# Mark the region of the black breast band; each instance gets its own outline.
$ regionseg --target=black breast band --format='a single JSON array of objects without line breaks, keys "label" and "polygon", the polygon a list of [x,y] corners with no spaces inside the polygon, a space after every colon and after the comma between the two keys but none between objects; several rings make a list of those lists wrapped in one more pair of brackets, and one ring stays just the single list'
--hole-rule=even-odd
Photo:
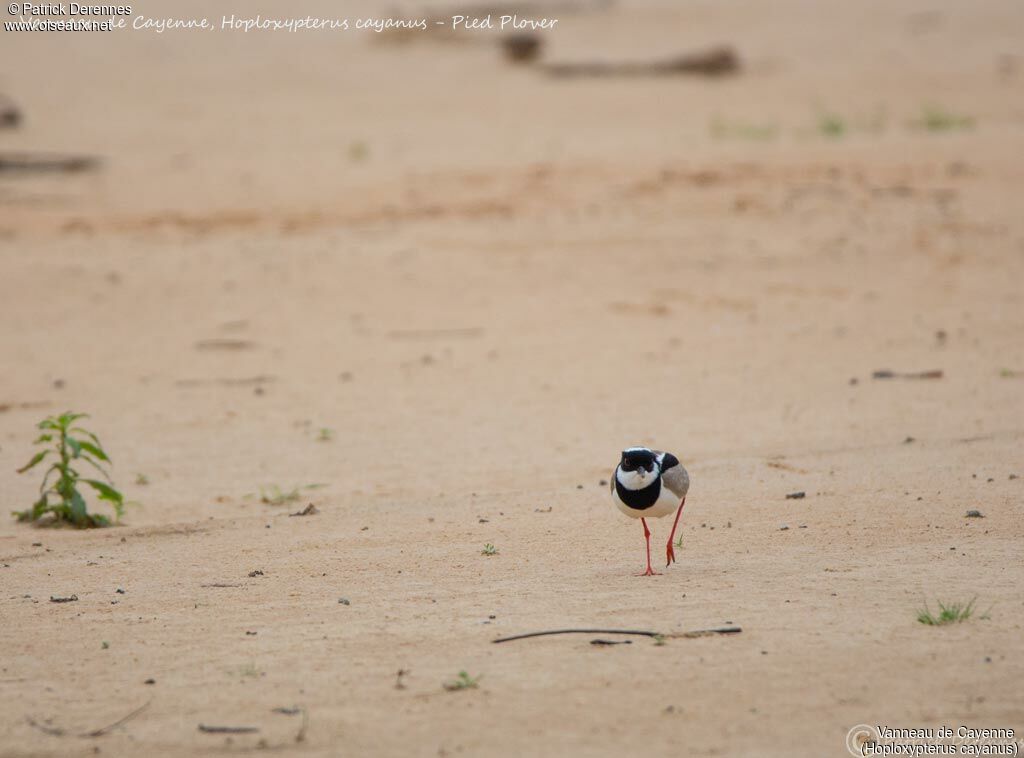
[{"label": "black breast band", "polygon": [[632,509],[639,510],[645,510],[651,507],[658,501],[661,490],[661,477],[656,478],[653,483],[639,490],[631,490],[622,485],[616,476],[615,481],[616,493],[620,500]]}]

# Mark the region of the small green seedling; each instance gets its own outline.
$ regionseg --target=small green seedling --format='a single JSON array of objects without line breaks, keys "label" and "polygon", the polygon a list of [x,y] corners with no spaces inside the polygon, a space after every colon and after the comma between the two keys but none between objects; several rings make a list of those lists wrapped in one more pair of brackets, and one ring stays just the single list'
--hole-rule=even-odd
[{"label": "small green seedling", "polygon": [[135,480],[135,484],[140,486],[144,486],[149,485],[150,481],[147,475],[143,473],[138,473]]},{"label": "small green seedling", "polygon": [[654,644],[656,646],[662,646],[666,645],[666,637],[661,634],[657,634],[653,636]]},{"label": "small green seedling", "polygon": [[319,429],[317,441],[324,442],[328,442],[334,440],[334,430],[327,427],[323,427]]},{"label": "small green seedling", "polygon": [[937,626],[963,622],[967,620],[972,616],[976,598],[966,604],[954,603],[947,606],[939,601],[939,612],[937,616],[932,613],[926,603],[924,609],[919,611],[917,618],[918,622],[926,625]]},{"label": "small green seedling", "polygon": [[716,116],[711,122],[710,131],[713,138],[720,139],[731,139],[761,141],[775,139],[779,131],[776,125],[764,123],[732,122]]},{"label": "small green seedling", "polygon": [[482,555],[489,556],[497,555],[498,551],[494,545],[490,543],[486,543],[482,551],[481,550]]},{"label": "small green seedling", "polygon": [[255,663],[250,663],[238,668],[237,671],[238,675],[243,678],[258,678],[264,676],[265,672],[258,668]]},{"label": "small green seedling", "polygon": [[[35,454],[17,473],[25,473],[53,455],[52,463],[44,475],[40,489],[40,497],[31,508],[13,513],[19,521],[37,521],[51,513],[55,522],[66,522],[80,528],[106,526],[112,522],[108,516],[88,512],[86,502],[79,488],[82,483],[93,489],[99,499],[112,505],[116,521],[122,517],[125,503],[123,495],[117,490],[103,465],[112,463],[96,435],[75,424],[79,419],[88,418],[85,414],[66,412],[58,416],[46,418],[36,426],[43,432],[33,444],[48,446]],[[85,462],[98,471],[105,481],[84,478],[74,465],[79,462]]]},{"label": "small green seedling", "polygon": [[280,505],[295,501],[300,499],[302,491],[307,490],[311,490],[327,486],[323,484],[311,484],[303,486],[297,486],[287,491],[283,490],[276,484],[260,487],[260,501],[267,504],[274,505]]},{"label": "small green seedling", "polygon": [[834,113],[821,113],[818,119],[818,129],[819,133],[826,137],[833,138],[838,138],[843,136],[847,131],[847,124],[843,117]]},{"label": "small green seedling", "polygon": [[359,162],[368,158],[370,152],[368,144],[362,141],[355,141],[349,144],[348,153],[349,159],[353,162]]},{"label": "small green seedling", "polygon": [[459,672],[458,677],[453,681],[447,682],[443,684],[443,688],[448,691],[458,691],[468,689],[475,689],[479,687],[478,683],[482,675],[476,677],[472,677],[464,670]]},{"label": "small green seedling", "polygon": [[932,132],[944,132],[969,129],[974,127],[974,118],[951,112],[939,106],[930,105],[923,108],[920,117],[912,124],[918,128]]}]

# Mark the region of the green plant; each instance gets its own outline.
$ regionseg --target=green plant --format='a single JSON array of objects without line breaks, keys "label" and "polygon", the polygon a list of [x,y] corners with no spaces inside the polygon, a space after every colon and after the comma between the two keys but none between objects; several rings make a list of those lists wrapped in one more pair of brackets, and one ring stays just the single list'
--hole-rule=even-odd
[{"label": "green plant", "polygon": [[301,486],[296,486],[287,491],[282,490],[277,484],[260,487],[260,501],[267,504],[274,505],[280,505],[300,499],[302,490],[311,490],[327,486],[323,484],[312,484]]},{"label": "green plant", "polygon": [[243,678],[258,678],[264,676],[264,671],[257,667],[255,663],[251,663],[241,666],[236,670],[239,676]]},{"label": "green plant", "polygon": [[954,603],[947,606],[940,601],[938,602],[939,612],[937,616],[932,613],[926,603],[924,608],[918,612],[917,619],[919,623],[932,626],[937,626],[966,621],[972,616],[976,597],[966,604]]},{"label": "green plant", "polygon": [[[23,474],[41,463],[53,454],[55,458],[43,476],[39,500],[29,509],[13,512],[19,521],[36,521],[51,513],[55,521],[65,521],[79,528],[105,526],[111,523],[107,515],[88,513],[86,502],[78,487],[83,483],[94,490],[99,500],[111,503],[117,520],[122,516],[125,504],[123,495],[117,490],[103,465],[112,463],[96,435],[74,424],[88,415],[66,412],[60,415],[46,418],[36,426],[43,432],[33,444],[48,446],[36,453],[26,465],[17,471]],[[87,463],[99,472],[106,481],[84,478],[72,464],[80,461]]]},{"label": "green plant", "polygon": [[498,554],[498,551],[492,543],[486,543],[481,553],[486,556],[492,556]]},{"label": "green plant", "polygon": [[715,139],[737,139],[758,141],[773,140],[778,134],[778,128],[775,124],[732,121],[728,121],[720,117],[716,117],[711,121],[710,132]]},{"label": "green plant", "polygon": [[917,127],[932,132],[942,132],[967,129],[974,127],[974,118],[951,112],[940,106],[929,105],[922,108],[921,116],[912,124]]},{"label": "green plant", "polygon": [[452,681],[443,684],[444,689],[450,691],[457,691],[467,689],[475,689],[479,687],[478,683],[482,676],[472,677],[465,671],[460,671],[456,679]]},{"label": "green plant", "polygon": [[824,136],[831,138],[838,138],[843,136],[847,131],[847,124],[844,118],[838,114],[825,112],[820,114],[818,120],[818,131]]},{"label": "green plant", "polygon": [[362,141],[355,141],[349,144],[348,153],[349,159],[354,162],[363,161],[369,157],[369,147],[367,143]]},{"label": "green plant", "polygon": [[324,427],[319,429],[317,441],[326,442],[333,440],[334,436],[334,430],[328,427]]}]

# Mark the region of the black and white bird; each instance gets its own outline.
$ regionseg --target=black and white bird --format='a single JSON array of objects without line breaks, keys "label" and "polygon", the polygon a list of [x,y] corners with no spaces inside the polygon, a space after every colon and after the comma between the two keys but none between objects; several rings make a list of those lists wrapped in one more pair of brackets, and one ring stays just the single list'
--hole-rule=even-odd
[{"label": "black and white bird", "polygon": [[647,555],[647,569],[643,576],[656,575],[651,566],[650,549],[650,532],[645,518],[660,518],[675,511],[676,516],[666,547],[667,566],[675,561],[673,540],[689,487],[689,475],[676,456],[672,454],[643,447],[632,447],[625,450],[611,480],[611,495],[620,511],[633,518],[639,518],[644,527]]}]

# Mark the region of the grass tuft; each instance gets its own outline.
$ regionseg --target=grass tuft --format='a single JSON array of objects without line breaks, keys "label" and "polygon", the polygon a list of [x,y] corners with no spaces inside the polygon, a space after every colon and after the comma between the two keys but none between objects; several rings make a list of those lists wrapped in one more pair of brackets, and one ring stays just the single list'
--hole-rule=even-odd
[{"label": "grass tuft", "polygon": [[303,491],[316,489],[327,486],[324,484],[310,484],[302,486],[296,486],[289,490],[284,490],[279,486],[275,484],[264,486],[260,486],[260,502],[271,505],[281,505],[301,499]]},{"label": "grass tuft", "polygon": [[481,553],[482,555],[489,556],[497,555],[498,551],[494,545],[490,543],[486,543]]},{"label": "grass tuft", "polygon": [[920,117],[912,124],[921,129],[932,132],[946,132],[971,129],[975,124],[974,118],[952,112],[940,106],[928,105],[923,108]]},{"label": "grass tuft", "polygon": [[846,120],[838,114],[829,112],[822,112],[818,118],[818,132],[822,135],[829,138],[839,138],[845,135],[849,129]]},{"label": "grass tuft", "polygon": [[710,127],[711,136],[716,139],[729,139],[759,141],[766,141],[775,139],[779,133],[778,127],[774,124],[731,121],[716,116],[712,121]]},{"label": "grass tuft", "polygon": [[954,603],[947,605],[938,601],[939,610],[938,614],[933,614],[926,603],[924,608],[918,612],[917,619],[919,623],[931,626],[939,626],[966,621],[973,615],[976,597],[966,604]]},{"label": "grass tuft", "polygon": [[459,672],[455,680],[444,683],[443,688],[448,691],[458,691],[468,689],[474,689],[478,688],[481,675],[474,677],[470,676],[465,670]]}]

